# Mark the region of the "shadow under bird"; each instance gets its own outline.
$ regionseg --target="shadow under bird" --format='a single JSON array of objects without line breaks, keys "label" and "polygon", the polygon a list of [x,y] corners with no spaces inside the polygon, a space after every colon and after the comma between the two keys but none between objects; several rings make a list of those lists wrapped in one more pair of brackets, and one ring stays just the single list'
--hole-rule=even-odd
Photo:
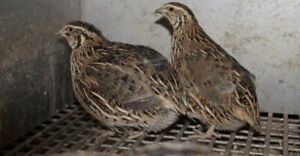
[{"label": "shadow under bird", "polygon": [[[190,106],[187,112],[190,116],[195,117],[204,122],[208,123],[210,127],[204,136],[202,134],[202,138],[211,137],[214,133],[215,126],[217,128],[229,130],[237,130],[247,123],[249,124],[258,131],[260,130],[259,109],[256,92],[255,81],[255,76],[245,68],[234,58],[230,55],[220,46],[208,36],[198,22],[192,11],[185,5],[176,2],[170,2],[165,4],[154,12],[160,14],[169,21],[172,26],[172,47],[171,56],[172,64],[181,76],[188,80],[193,82],[199,89],[198,100],[194,100],[194,102],[190,102]],[[201,98],[205,98],[205,100],[201,100]]]},{"label": "shadow under bird", "polygon": [[152,49],[144,46],[119,43],[110,41],[102,35],[102,34],[94,25],[81,21],[77,21],[66,24],[60,31],[60,34],[67,40],[72,50],[70,61],[73,87],[76,97],[84,109],[103,124],[117,131],[116,126],[127,130],[134,127],[146,132],[151,131],[159,131],[174,123],[177,120],[179,112],[184,112],[184,100],[181,94],[183,89],[179,78],[176,71],[162,54]]},{"label": "shadow under bird", "polygon": [[131,153],[127,153],[125,152],[121,154],[112,154],[102,153],[94,151],[79,151],[67,152],[56,154],[51,154],[51,156],[108,156],[106,155],[113,156],[216,156],[220,155],[214,152],[208,147],[207,146],[194,143],[186,142],[164,142],[162,143],[148,144],[148,145],[137,148],[136,150]]},{"label": "shadow under bird", "polygon": [[137,149],[133,154],[129,154],[129,156],[216,156],[220,155],[211,150],[208,146],[190,142],[162,142],[164,143],[159,143],[149,144],[143,147]]}]

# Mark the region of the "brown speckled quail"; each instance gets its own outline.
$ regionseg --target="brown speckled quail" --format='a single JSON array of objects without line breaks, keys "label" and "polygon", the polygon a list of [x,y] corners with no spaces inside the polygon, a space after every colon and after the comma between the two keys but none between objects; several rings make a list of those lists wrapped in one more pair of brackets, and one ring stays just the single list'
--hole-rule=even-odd
[{"label": "brown speckled quail", "polygon": [[171,54],[172,64],[180,74],[183,77],[195,83],[198,87],[199,91],[199,95],[206,98],[206,100],[197,102],[195,104],[191,103],[193,110],[187,110],[191,115],[201,120],[209,123],[210,127],[205,136],[206,137],[210,137],[215,127],[222,129],[236,130],[243,126],[246,122],[258,131],[260,130],[259,111],[259,107],[257,101],[255,82],[255,76],[246,69],[235,59],[231,56],[221,47],[209,37],[198,23],[192,11],[186,6],[180,3],[174,2],[170,2],[165,4],[154,12],[160,14],[168,20],[172,26],[173,30],[172,35],[172,50]]},{"label": "brown speckled quail", "polygon": [[137,128],[143,131],[159,131],[167,127],[176,121],[179,113],[184,111],[185,99],[181,96],[182,90],[182,86],[175,70],[163,55],[152,49],[144,46],[127,44],[112,42],[105,38],[97,28],[91,24],[79,21],[75,21],[66,25],[60,30],[60,34],[67,40],[72,49],[71,60],[70,59],[73,88],[75,95],[82,107],[94,117],[110,128],[119,127],[132,127]]}]

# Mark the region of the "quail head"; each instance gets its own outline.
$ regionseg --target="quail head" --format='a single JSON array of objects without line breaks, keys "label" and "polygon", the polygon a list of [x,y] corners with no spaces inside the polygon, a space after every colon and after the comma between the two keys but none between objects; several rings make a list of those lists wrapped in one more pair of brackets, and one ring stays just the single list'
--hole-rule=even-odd
[{"label": "quail head", "polygon": [[94,26],[88,23],[78,21],[69,23],[63,27],[60,33],[65,37],[72,49],[71,60],[70,59],[73,88],[77,99],[84,109],[105,125],[112,128],[116,127],[137,128],[143,131],[158,131],[167,127],[176,121],[179,113],[184,111],[185,101],[181,95],[183,87],[175,69],[171,65],[163,55],[152,49],[144,46],[127,44],[112,42],[105,38],[99,30]]},{"label": "quail head", "polygon": [[[171,58],[173,67],[176,69],[181,76],[193,82],[198,88],[199,93],[193,93],[194,102],[190,102],[191,106],[191,109],[187,110],[188,114],[208,123],[211,126],[205,136],[210,137],[215,127],[223,129],[236,130],[238,129],[246,123],[250,124],[254,128],[259,131],[260,130],[259,113],[259,107],[257,101],[255,82],[255,76],[246,69],[235,59],[230,55],[207,35],[199,24],[193,13],[186,5],[175,2],[171,2],[165,4],[154,12],[160,14],[168,20],[172,26],[173,30],[172,35],[172,45]],[[199,100],[199,97],[204,98],[205,100]]]}]

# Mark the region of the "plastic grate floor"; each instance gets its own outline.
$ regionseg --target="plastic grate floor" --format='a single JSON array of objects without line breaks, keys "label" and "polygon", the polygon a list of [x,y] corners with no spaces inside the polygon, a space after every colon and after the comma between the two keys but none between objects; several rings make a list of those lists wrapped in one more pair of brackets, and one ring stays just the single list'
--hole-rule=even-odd
[{"label": "plastic grate floor", "polygon": [[[181,120],[168,129],[157,134],[153,133],[146,134],[134,139],[129,139],[127,135],[117,135],[113,136],[105,135],[108,131],[103,129],[103,127],[79,106],[74,105],[59,112],[50,119],[34,129],[33,131],[25,135],[6,147],[0,150],[0,154],[5,156],[20,155],[44,155],[52,153],[58,153],[73,150],[89,150],[112,153],[120,153],[129,152],[143,145],[168,141],[191,141],[190,136],[194,134],[193,129],[196,129],[196,123],[189,120]],[[267,155],[300,155],[300,122],[299,115],[294,115],[271,113],[261,113],[261,117],[263,132],[259,134],[254,134],[252,129],[243,129],[237,133],[224,131],[217,131],[222,138],[202,139],[197,140],[198,143],[207,145],[215,151],[224,155],[256,155],[260,156]]]}]

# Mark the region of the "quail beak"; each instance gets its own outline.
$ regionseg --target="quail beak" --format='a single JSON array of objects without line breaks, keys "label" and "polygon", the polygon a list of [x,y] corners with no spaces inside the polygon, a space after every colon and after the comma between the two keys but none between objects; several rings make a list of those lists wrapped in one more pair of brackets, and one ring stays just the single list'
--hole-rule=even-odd
[{"label": "quail beak", "polygon": [[58,35],[65,36],[65,31],[62,29],[60,30],[55,34]]},{"label": "quail beak", "polygon": [[163,8],[159,8],[155,10],[154,13],[159,14],[163,14]]}]

